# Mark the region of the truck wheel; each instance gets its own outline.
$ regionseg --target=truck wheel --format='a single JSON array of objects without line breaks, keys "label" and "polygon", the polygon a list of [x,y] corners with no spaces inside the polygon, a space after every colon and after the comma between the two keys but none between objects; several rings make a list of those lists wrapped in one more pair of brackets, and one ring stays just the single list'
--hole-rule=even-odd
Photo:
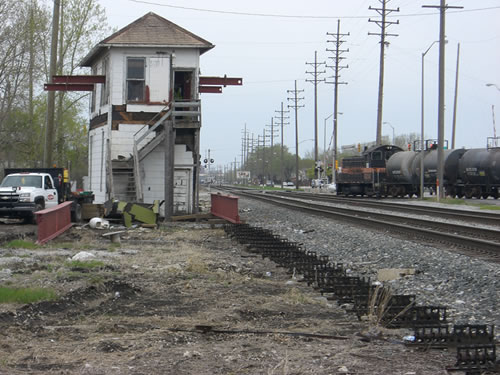
[{"label": "truck wheel", "polygon": [[35,212],[40,211],[44,209],[43,205],[39,203],[36,203],[35,208],[33,214],[31,218],[31,223],[36,225],[37,224]]},{"label": "truck wheel", "polygon": [[81,205],[77,203],[74,207],[74,210],[71,211],[71,221],[76,223],[80,223],[82,220],[82,209]]}]

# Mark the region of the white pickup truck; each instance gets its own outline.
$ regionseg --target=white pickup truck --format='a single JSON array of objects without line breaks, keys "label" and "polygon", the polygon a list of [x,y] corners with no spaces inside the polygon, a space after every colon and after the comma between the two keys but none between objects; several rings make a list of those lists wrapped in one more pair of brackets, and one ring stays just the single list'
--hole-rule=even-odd
[{"label": "white pickup truck", "polygon": [[0,216],[23,218],[29,220],[33,218],[33,213],[42,209],[56,206],[58,203],[58,192],[54,185],[54,182],[50,174],[44,173],[19,173],[7,175],[0,185]]},{"label": "white pickup truck", "polygon": [[0,186],[0,217],[21,218],[28,222],[34,222],[34,212],[44,209],[54,207],[65,201],[73,201],[71,208],[72,221],[81,221],[81,205],[84,203],[91,203],[93,199],[93,195],[89,194],[85,195],[76,195],[70,192],[69,176],[66,169],[60,168],[49,168],[41,169],[6,169],[4,178]]}]

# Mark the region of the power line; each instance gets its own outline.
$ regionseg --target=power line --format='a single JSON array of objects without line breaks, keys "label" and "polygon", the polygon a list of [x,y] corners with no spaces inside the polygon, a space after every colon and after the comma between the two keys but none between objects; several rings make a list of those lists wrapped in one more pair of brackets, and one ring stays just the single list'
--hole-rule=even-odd
[{"label": "power line", "polygon": [[[340,33],[340,20],[337,21],[337,33],[327,33],[327,35],[332,36],[334,40],[329,40],[326,42],[331,42],[335,44],[335,49],[325,49],[329,52],[333,52],[334,56],[329,58],[335,59],[335,64],[332,66],[326,66],[334,69],[333,82],[325,82],[327,83],[334,84],[334,110],[333,114],[334,118],[334,128],[333,132],[334,146],[332,173],[332,182],[336,182],[335,177],[337,158],[337,146],[338,114],[338,89],[340,84],[347,84],[347,82],[340,82],[339,80],[340,76],[339,71],[348,67],[348,65],[344,66],[339,65],[344,58],[342,54],[350,51],[347,49],[341,49],[342,44],[346,42],[340,38],[351,35],[350,33],[344,34]],[[327,167],[325,166],[325,172]],[[325,154],[326,150],[324,150]]]},{"label": "power line", "polygon": [[460,9],[464,7],[446,5],[445,0],[440,0],[440,5],[423,5],[424,8],[435,8],[439,9],[440,15],[439,51],[439,87],[438,100],[439,104],[438,113],[438,137],[437,160],[437,180],[436,178],[437,195],[438,203],[440,198],[444,197],[443,183],[444,181],[444,127],[445,105],[445,26],[446,11],[449,9]]},{"label": "power line", "polygon": [[[259,17],[280,18],[312,19],[360,19],[367,18],[370,17],[366,15],[354,16],[327,16],[305,15],[288,15],[282,14],[262,13],[227,11],[213,9],[179,6],[151,1],[139,0],[128,0],[131,2],[171,8],[175,9],[188,10],[192,11],[212,13],[233,15]],[[495,6],[491,7],[448,12],[451,13],[462,13],[480,11],[486,11],[496,9],[500,9],[500,6]],[[425,13],[403,14],[399,17],[407,17],[430,16],[437,15],[433,12],[431,13]]]},{"label": "power line", "polygon": [[381,16],[381,20],[375,20],[369,19],[368,21],[376,24],[380,27],[381,31],[380,33],[368,33],[368,35],[377,35],[381,37],[380,46],[380,55],[379,78],[378,100],[377,115],[376,144],[380,145],[382,141],[382,130],[383,96],[384,74],[385,47],[389,45],[389,43],[385,41],[387,36],[397,36],[397,34],[391,34],[387,33],[387,28],[394,24],[399,24],[399,19],[395,22],[391,21],[387,21],[387,15],[393,12],[399,12],[399,8],[395,9],[387,9],[387,3],[391,0],[378,0],[382,4],[382,8],[375,8],[369,7],[370,10],[374,10]]},{"label": "power line", "polygon": [[299,190],[299,160],[298,153],[299,155],[298,144],[299,146],[298,137],[299,139],[298,130],[298,109],[305,106],[303,105],[299,105],[299,101],[304,99],[304,97],[298,97],[299,92],[304,92],[304,90],[297,90],[297,80],[295,80],[294,90],[287,90],[287,93],[293,94],[293,98],[287,98],[287,100],[292,100],[294,104],[292,105],[288,105],[288,108],[293,108],[295,112],[295,133],[296,137],[295,142],[295,159],[296,163],[295,167],[296,177],[296,189]]},{"label": "power line", "polygon": [[281,163],[280,161],[281,167],[281,186],[283,189],[284,177],[284,127],[285,125],[289,125],[289,123],[284,121],[289,119],[289,116],[285,116],[285,114],[289,113],[289,111],[284,110],[283,102],[281,102],[281,109],[274,112],[280,113],[279,114],[279,116],[274,117],[280,120],[281,128]]},{"label": "power line", "polygon": [[[307,80],[306,78],[306,82],[311,82],[314,86],[314,132],[315,138],[314,136],[315,142],[315,165],[318,161],[318,132],[317,109],[317,87],[320,82],[325,82],[325,79],[319,79],[320,75],[326,73],[326,71],[318,71],[318,68],[324,64],[326,67],[326,62],[317,63],[317,51],[315,51],[315,58],[314,63],[305,63],[314,67],[314,71],[310,72],[306,71],[307,74],[311,74],[313,77],[313,79]],[[319,175],[317,177],[319,180]]]}]

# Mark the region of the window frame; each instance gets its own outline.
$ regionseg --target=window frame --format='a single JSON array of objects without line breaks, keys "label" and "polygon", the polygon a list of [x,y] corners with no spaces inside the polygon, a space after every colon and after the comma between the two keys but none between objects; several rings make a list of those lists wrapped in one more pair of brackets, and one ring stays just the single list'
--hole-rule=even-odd
[{"label": "window frame", "polygon": [[[144,103],[146,100],[146,57],[130,56],[126,58],[126,72],[125,70],[126,77],[126,103]],[[143,61],[143,71],[142,78],[134,77],[129,77],[129,62],[133,60],[138,61]],[[129,98],[130,88],[130,84],[135,83],[142,83],[142,96],[136,100]]]}]

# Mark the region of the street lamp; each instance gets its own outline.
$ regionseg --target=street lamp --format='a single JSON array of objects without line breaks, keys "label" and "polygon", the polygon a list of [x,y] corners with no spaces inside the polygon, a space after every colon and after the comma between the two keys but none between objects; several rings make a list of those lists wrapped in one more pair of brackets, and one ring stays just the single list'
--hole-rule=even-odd
[{"label": "street lamp", "polygon": [[422,90],[421,95],[421,150],[422,154],[420,162],[420,199],[423,199],[424,195],[424,156],[423,152],[425,151],[424,142],[424,58],[426,54],[427,54],[434,44],[435,44],[439,41],[434,41],[430,45],[425,52],[422,53],[422,69],[421,86]]},{"label": "street lamp", "polygon": [[392,129],[393,134],[392,141],[393,146],[395,143],[395,130],[393,126],[392,126],[390,122],[383,122],[383,124],[385,124],[389,125]]}]

